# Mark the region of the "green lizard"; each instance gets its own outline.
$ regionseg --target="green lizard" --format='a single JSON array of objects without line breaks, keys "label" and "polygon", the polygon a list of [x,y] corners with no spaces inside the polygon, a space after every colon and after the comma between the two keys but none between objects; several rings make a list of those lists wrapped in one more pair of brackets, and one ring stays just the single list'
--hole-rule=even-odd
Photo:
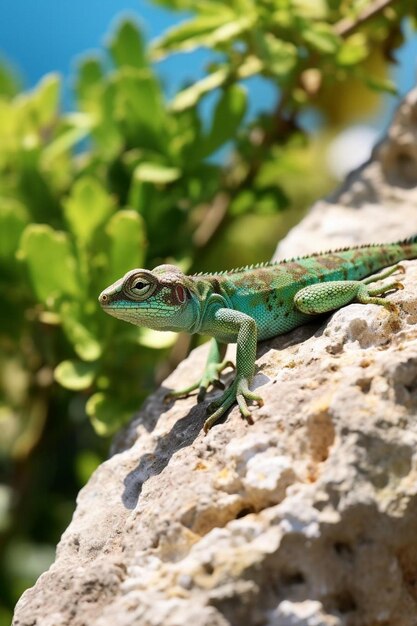
[{"label": "green lizard", "polygon": [[313,315],[333,311],[353,301],[381,305],[390,311],[397,311],[397,306],[379,296],[391,290],[402,288],[402,283],[392,280],[378,286],[370,284],[392,275],[396,271],[404,271],[398,262],[405,259],[417,258],[417,236],[401,242],[383,245],[371,244],[217,273],[205,273],[189,276],[173,265],[161,265],[152,270],[134,269],[102,292],[99,301],[104,310],[111,315],[134,324],[158,330],[183,331],[212,336],[207,364],[201,379],[186,389],[170,393],[170,397],[185,396],[199,387],[198,400],[203,399],[209,385],[224,387],[220,381],[220,374],[231,363],[224,360],[227,343],[237,343],[236,374],[230,386],[208,408],[209,416],[204,425],[205,433],[236,401],[244,418],[251,421],[247,400],[262,405],[261,397],[249,389],[254,374],[257,342],[285,333],[311,320]]}]

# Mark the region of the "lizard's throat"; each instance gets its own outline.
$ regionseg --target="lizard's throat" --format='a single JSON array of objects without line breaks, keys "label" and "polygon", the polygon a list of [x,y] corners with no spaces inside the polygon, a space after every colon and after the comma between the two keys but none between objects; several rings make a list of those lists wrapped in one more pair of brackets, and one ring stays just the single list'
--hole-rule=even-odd
[{"label": "lizard's throat", "polygon": [[102,307],[105,312],[112,316],[137,326],[149,328],[154,330],[179,332],[184,330],[190,332],[188,329],[193,325],[192,312],[186,309],[170,311],[154,307],[147,308],[143,307],[127,307],[107,305]]}]

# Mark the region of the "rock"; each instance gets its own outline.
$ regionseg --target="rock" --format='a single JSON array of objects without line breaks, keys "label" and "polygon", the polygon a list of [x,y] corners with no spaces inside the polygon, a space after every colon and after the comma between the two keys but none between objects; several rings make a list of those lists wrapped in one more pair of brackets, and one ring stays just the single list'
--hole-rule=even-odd
[{"label": "rock", "polygon": [[[166,406],[162,400],[168,389],[181,387],[201,370],[208,350],[205,346],[193,352],[148,401],[126,430],[117,437],[111,458],[100,466],[79,495],[76,512],[59,545],[55,563],[18,602],[13,626],[180,626],[190,623],[194,626],[416,626],[417,622],[417,261],[405,262],[404,290],[386,296],[402,308],[399,317],[378,306],[354,304],[259,346],[255,383],[266,403],[254,412],[254,425],[246,425],[235,408],[205,436],[202,431],[206,403],[198,405],[194,396]],[[369,240],[389,240],[414,234],[417,214],[417,157],[416,152],[417,92],[412,92],[402,105],[386,140],[375,150],[371,162],[350,177],[344,188],[328,201],[319,203],[279,248],[280,254],[305,253],[314,246],[326,248]]]}]

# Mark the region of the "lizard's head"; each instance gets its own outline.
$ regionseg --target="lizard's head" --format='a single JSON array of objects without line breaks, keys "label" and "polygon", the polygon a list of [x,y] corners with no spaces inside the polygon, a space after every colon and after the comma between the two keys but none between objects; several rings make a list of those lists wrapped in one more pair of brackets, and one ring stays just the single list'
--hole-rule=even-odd
[{"label": "lizard's head", "polygon": [[144,269],[135,269],[130,271],[123,277],[105,289],[99,296],[99,303],[108,314],[133,324],[159,330],[187,330],[192,326],[194,319],[194,299],[192,293],[192,280],[181,272],[177,267],[170,265],[160,265],[152,271]]}]

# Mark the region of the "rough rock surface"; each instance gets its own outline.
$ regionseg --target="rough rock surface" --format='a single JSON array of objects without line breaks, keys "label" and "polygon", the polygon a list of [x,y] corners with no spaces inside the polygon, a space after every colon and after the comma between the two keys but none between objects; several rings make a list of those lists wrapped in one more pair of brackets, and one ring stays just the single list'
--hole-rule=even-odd
[{"label": "rough rock surface", "polygon": [[[194,396],[165,406],[162,399],[168,388],[183,386],[203,365],[207,347],[196,350],[170,377],[116,441],[113,456],[97,470],[80,494],[74,519],[59,543],[56,562],[20,600],[15,611],[14,626],[183,626],[417,626],[417,262],[405,262],[404,290],[387,296],[402,307],[399,319],[379,306],[354,304],[259,346],[255,386],[260,388],[266,406],[254,410],[254,426],[247,426],[236,408],[205,437],[201,431],[205,404],[197,405]],[[400,108],[387,138],[374,152],[371,162],[354,174],[331,200],[320,202],[279,248],[282,255],[361,242],[401,238],[417,232],[417,92],[412,92]]]}]

